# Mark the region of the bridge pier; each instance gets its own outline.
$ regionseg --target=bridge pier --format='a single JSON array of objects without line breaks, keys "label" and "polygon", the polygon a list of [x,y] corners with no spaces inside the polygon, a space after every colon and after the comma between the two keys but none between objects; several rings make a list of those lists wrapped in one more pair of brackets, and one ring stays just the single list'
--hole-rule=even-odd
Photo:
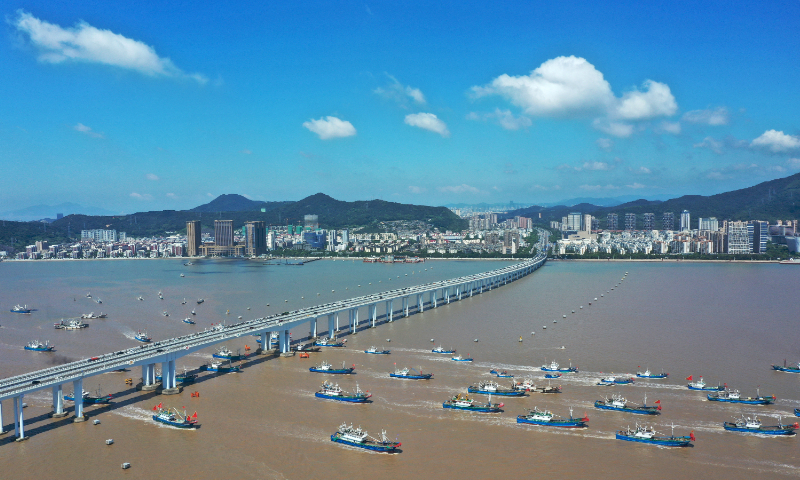
[{"label": "bridge pier", "polygon": [[86,418],[83,414],[84,403],[83,405],[83,378],[79,378],[73,381],[73,394],[75,409],[75,416],[73,421],[76,423],[84,422]]},{"label": "bridge pier", "polygon": [[389,323],[393,322],[393,300],[389,300],[387,303],[386,301],[387,313],[386,315]]},{"label": "bridge pier", "polygon": [[313,316],[309,323],[310,325],[310,337],[312,340],[317,338],[317,317],[315,316],[314,318]]},{"label": "bridge pier", "polygon": [[54,418],[60,418],[65,416],[68,414],[64,410],[63,388],[62,384],[60,384],[52,387],[53,401],[53,412],[50,416]]},{"label": "bridge pier", "polygon": [[269,332],[262,332],[260,335],[261,344],[261,348],[260,353],[263,355],[267,354],[271,349],[270,348],[269,341],[270,343],[269,336]]},{"label": "bridge pier", "polygon": [[339,316],[340,312],[336,311],[338,312],[335,312],[335,329],[337,333],[340,329]]},{"label": "bridge pier", "polygon": [[404,313],[404,316],[407,317],[409,316],[409,308],[410,300],[409,296],[406,296],[402,298],[402,309]]},{"label": "bridge pier", "polygon": [[161,395],[169,395],[181,393],[181,388],[177,386],[176,377],[176,364],[175,360],[169,360],[162,363],[162,388]]},{"label": "bridge pier", "polygon": [[423,293],[419,293],[418,295],[417,293],[417,312],[419,313],[423,313],[424,311],[424,304]]},{"label": "bridge pier", "polygon": [[436,293],[436,289],[432,289],[434,290],[431,290],[431,308],[435,308],[439,306],[439,305],[436,304],[436,297],[438,297],[438,294]]},{"label": "bridge pier", "polygon": [[24,395],[23,394],[14,397],[14,407],[15,413],[14,417],[15,421],[15,431],[16,441],[18,442],[26,440],[24,433],[23,399]]},{"label": "bridge pier", "polygon": [[155,363],[150,364],[142,365],[142,386],[141,391],[147,391],[156,390],[159,385],[156,381],[155,368]]},{"label": "bridge pier", "polygon": [[371,324],[371,328],[375,328],[376,326],[377,312],[377,303],[374,303],[369,306],[369,313]]},{"label": "bridge pier", "polygon": [[335,334],[335,318],[339,315],[333,314],[329,314],[328,317],[328,337],[330,338],[334,338]]},{"label": "bridge pier", "polygon": [[289,330],[281,330],[279,333],[279,340],[280,350],[281,354],[290,353],[291,349],[290,341]]},{"label": "bridge pier", "polygon": [[6,433],[3,428],[4,424],[3,418],[2,401],[0,401],[0,435]]}]

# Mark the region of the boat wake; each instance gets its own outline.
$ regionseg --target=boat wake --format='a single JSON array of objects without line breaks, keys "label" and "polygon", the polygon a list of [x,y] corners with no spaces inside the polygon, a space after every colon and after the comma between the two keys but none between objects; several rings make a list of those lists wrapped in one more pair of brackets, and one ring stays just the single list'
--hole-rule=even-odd
[{"label": "boat wake", "polygon": [[108,413],[119,415],[123,417],[148,423],[159,428],[164,428],[185,431],[195,431],[194,427],[190,429],[185,429],[154,421],[150,410],[146,410],[142,408],[133,406],[126,406],[118,409],[113,409]]}]

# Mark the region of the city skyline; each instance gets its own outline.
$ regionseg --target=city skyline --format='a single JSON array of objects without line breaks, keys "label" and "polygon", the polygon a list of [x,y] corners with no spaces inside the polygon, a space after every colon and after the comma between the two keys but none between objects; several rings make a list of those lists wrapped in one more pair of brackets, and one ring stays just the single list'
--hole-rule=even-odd
[{"label": "city skyline", "polygon": [[791,65],[796,64],[798,38],[790,21],[800,10],[796,3],[714,3],[701,6],[621,4],[521,5],[480,3],[400,6],[361,3],[284,5],[243,4],[235,11],[204,5],[162,7],[132,4],[101,6],[79,2],[64,5],[25,2],[5,8],[6,34],[0,46],[9,73],[0,82],[6,101],[0,131],[5,173],[11,178],[35,178],[37,189],[12,181],[0,196],[6,210],[67,201],[123,212],[192,208],[222,193],[237,192],[259,200],[297,200],[318,191],[346,201],[376,198],[404,203],[439,205],[451,203],[548,203],[562,198],[716,194],[800,171],[800,141]]}]

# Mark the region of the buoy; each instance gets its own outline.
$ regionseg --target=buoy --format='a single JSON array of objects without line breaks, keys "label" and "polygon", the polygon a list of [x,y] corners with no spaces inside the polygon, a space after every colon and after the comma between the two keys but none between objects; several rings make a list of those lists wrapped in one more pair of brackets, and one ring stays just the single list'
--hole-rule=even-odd
[{"label": "buoy", "polygon": [[122,463],[121,466],[122,469],[129,469],[131,465],[130,463],[126,462],[124,463]]},{"label": "buoy", "polygon": [[93,419],[93,424],[95,425],[99,425],[101,423],[100,420],[96,419],[94,421]]},{"label": "buoy", "polygon": [[251,308],[249,307],[247,307],[247,310],[251,310]]},{"label": "buoy", "polygon": [[583,309],[583,306],[580,306],[580,309]]},{"label": "buoy", "polygon": [[597,301],[599,299],[596,297],[595,296],[594,301]]},{"label": "buoy", "polygon": [[112,445],[114,442],[114,440],[112,439],[108,439],[105,441],[106,445]]},{"label": "buoy", "polygon": [[535,335],[535,331],[534,333],[532,330],[531,335]]},{"label": "buoy", "polygon": [[561,346],[561,349],[565,349],[565,346]]}]

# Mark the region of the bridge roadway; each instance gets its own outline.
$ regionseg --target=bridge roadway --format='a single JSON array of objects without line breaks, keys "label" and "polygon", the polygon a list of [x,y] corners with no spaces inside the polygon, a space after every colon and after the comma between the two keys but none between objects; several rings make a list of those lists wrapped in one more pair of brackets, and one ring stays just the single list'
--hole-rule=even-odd
[{"label": "bridge roadway", "polygon": [[[412,313],[423,313],[426,304],[433,308],[446,303],[499,287],[530,274],[546,262],[546,254],[540,253],[537,257],[495,270],[417,286],[387,291],[228,325],[221,325],[196,333],[140,345],[135,347],[7,378],[0,380],[0,433],[3,433],[2,400],[13,399],[15,434],[17,441],[24,440],[23,396],[36,391],[51,388],[53,393],[53,417],[62,417],[68,415],[64,410],[63,385],[72,382],[74,394],[81,395],[85,378],[124,368],[142,366],[142,390],[156,390],[160,385],[162,394],[172,394],[181,392],[176,380],[176,359],[219,343],[243,336],[260,336],[261,345],[268,345],[270,332],[277,332],[280,353],[290,352],[289,330],[308,322],[312,339],[317,336],[317,322],[320,317],[328,316],[328,335],[332,336],[339,331],[339,313],[348,312],[347,329],[352,333],[357,331],[359,323],[359,308],[368,307],[367,319],[374,328],[377,318],[378,303],[386,303],[386,321],[393,322],[396,312],[406,318]],[[84,421],[83,402],[75,402],[75,422]],[[162,382],[156,382],[155,363],[162,363]],[[394,310],[394,301],[400,301],[402,307],[399,312]],[[425,294],[429,296],[429,302],[424,301]],[[546,252],[546,247],[538,250]]]}]

